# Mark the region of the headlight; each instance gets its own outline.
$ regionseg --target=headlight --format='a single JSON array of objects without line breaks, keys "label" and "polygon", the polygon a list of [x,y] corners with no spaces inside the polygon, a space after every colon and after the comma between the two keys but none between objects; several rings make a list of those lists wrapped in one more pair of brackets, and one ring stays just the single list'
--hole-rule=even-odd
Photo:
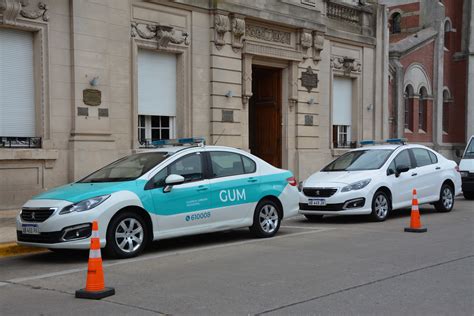
[{"label": "headlight", "polygon": [[468,171],[460,171],[461,177],[468,177],[469,173]]},{"label": "headlight", "polygon": [[348,192],[354,190],[359,190],[365,187],[370,183],[371,179],[366,179],[364,180],[358,181],[348,185],[342,188],[341,192]]},{"label": "headlight", "polygon": [[111,196],[109,195],[102,195],[104,196],[100,196],[85,200],[79,202],[65,207],[59,213],[60,215],[67,214],[74,212],[80,212],[89,210],[94,208],[99,205]]}]

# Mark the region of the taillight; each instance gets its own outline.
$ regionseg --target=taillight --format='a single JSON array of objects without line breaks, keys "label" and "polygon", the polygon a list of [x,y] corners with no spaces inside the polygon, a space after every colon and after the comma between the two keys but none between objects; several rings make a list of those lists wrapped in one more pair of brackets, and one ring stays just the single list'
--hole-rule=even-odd
[{"label": "taillight", "polygon": [[297,181],[294,176],[293,177],[287,178],[287,182],[292,186],[296,186],[298,185]]},{"label": "taillight", "polygon": [[459,166],[457,165],[456,164],[455,169],[457,172],[460,172]]}]

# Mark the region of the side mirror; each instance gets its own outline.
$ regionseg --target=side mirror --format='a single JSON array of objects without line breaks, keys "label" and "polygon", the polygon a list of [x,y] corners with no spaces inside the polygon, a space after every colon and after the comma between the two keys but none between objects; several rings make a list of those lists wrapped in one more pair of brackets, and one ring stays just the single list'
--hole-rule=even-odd
[{"label": "side mirror", "polygon": [[167,193],[171,191],[174,185],[178,185],[184,183],[185,180],[183,176],[174,174],[170,174],[165,180],[165,183],[166,185],[163,190],[163,192]]},{"label": "side mirror", "polygon": [[407,172],[409,171],[409,167],[404,165],[399,165],[401,166],[397,166],[395,176],[398,177],[402,173]]}]

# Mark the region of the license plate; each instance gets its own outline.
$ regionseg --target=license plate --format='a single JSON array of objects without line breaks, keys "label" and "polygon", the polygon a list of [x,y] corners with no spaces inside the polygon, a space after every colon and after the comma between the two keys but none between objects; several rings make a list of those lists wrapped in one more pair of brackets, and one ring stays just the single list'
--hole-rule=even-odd
[{"label": "license plate", "polygon": [[39,235],[40,234],[38,226],[35,224],[22,224],[22,233],[25,234]]},{"label": "license plate", "polygon": [[325,206],[326,204],[326,200],[324,199],[309,199],[308,204],[308,205],[313,206]]}]

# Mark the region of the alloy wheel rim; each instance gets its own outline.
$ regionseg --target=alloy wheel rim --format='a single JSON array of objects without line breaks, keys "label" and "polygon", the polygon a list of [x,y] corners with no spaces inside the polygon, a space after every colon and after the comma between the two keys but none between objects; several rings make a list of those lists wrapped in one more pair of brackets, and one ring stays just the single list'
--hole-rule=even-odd
[{"label": "alloy wheel rim", "polygon": [[135,251],[142,245],[143,241],[144,233],[143,228],[140,222],[133,218],[125,218],[118,224],[115,233],[115,240],[118,247],[123,251],[127,253],[131,253]]},{"label": "alloy wheel rim", "polygon": [[259,218],[260,225],[263,231],[267,233],[272,233],[276,230],[278,223],[279,220],[278,213],[275,207],[271,205],[264,205],[261,209],[260,211]]},{"label": "alloy wheel rim", "polygon": [[443,205],[446,209],[450,209],[452,207],[453,201],[453,195],[450,189],[451,188],[445,187],[443,191],[442,200]]},{"label": "alloy wheel rim", "polygon": [[379,195],[376,197],[375,204],[375,210],[376,214],[379,218],[383,218],[387,215],[388,211],[388,202],[384,195]]}]

